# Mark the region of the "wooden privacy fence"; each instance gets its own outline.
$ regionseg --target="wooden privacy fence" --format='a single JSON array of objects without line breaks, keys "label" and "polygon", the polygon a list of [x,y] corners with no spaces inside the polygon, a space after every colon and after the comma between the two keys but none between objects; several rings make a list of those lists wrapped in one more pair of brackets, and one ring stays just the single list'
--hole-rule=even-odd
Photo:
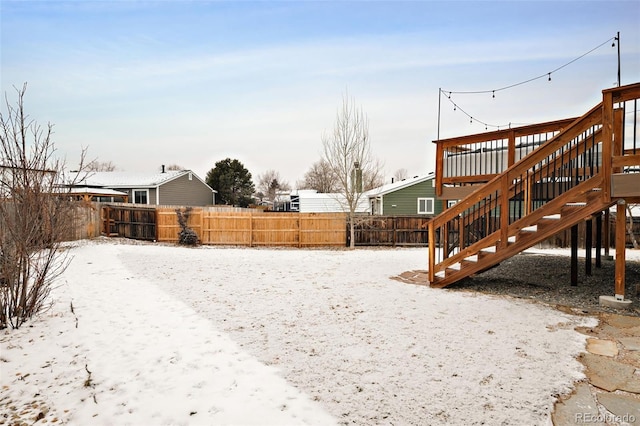
[{"label": "wooden privacy fence", "polygon": [[[310,247],[317,246],[346,246],[345,215],[337,213],[299,213],[265,212],[245,209],[225,210],[206,208],[194,208],[190,210],[187,225],[196,232],[202,244],[215,245],[271,246]],[[180,229],[177,219],[176,208],[157,208],[157,240],[164,242],[177,242]],[[185,208],[180,209],[185,212]]]},{"label": "wooden privacy fence", "polygon": [[[188,226],[196,232],[202,244],[216,245],[268,246],[313,247],[343,247],[347,245],[349,233],[346,215],[341,213],[300,213],[266,212],[248,209],[221,207],[195,207],[189,211]],[[104,235],[163,242],[176,242],[181,229],[177,219],[176,208],[184,212],[186,208],[178,206],[145,207],[128,204],[113,204],[103,205],[92,202],[91,206],[79,206],[73,219],[75,234],[68,236],[70,240],[89,238]],[[356,219],[355,246],[428,246],[427,228],[430,218],[421,216],[361,216]],[[564,231],[546,240],[548,246],[565,247],[569,246],[569,231]],[[614,245],[615,225],[614,213],[609,224],[611,240],[609,244]],[[636,238],[640,239],[640,219],[634,218],[634,229]],[[579,245],[584,248],[584,222],[579,227]],[[627,245],[631,247],[631,239],[627,234]],[[595,223],[593,229],[595,242]]]},{"label": "wooden privacy fence", "polygon": [[428,246],[428,228],[427,224],[431,218],[422,216],[365,216],[357,217],[355,223],[355,246]]}]

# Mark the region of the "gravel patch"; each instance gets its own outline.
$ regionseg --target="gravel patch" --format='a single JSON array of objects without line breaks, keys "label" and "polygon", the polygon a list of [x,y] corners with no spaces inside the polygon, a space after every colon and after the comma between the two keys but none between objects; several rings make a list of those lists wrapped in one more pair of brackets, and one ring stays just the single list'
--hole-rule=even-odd
[{"label": "gravel patch", "polygon": [[623,310],[599,306],[599,295],[614,295],[615,261],[603,259],[601,268],[596,268],[594,258],[591,276],[585,276],[585,258],[578,259],[578,286],[571,286],[570,267],[570,257],[565,256],[524,252],[504,261],[496,267],[447,287],[448,291],[471,291],[533,300],[556,307],[564,306],[586,313],[607,312],[640,317],[640,261],[630,260],[626,261],[625,298],[634,301],[631,309]]}]

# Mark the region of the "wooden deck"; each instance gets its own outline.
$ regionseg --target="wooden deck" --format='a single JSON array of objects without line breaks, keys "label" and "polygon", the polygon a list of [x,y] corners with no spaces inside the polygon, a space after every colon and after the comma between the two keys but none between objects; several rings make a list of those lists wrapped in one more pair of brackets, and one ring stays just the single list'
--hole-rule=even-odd
[{"label": "wooden deck", "polygon": [[[574,226],[618,204],[640,202],[640,114],[637,106],[640,95],[640,82],[632,85],[603,91],[603,101],[580,117],[511,129],[437,141],[436,190],[441,199],[459,201],[429,223],[429,256],[428,279],[432,287],[444,287],[471,275],[487,269],[559,232]],[[620,264],[616,269],[616,295],[624,294],[624,254],[616,259]],[[624,249],[624,226],[617,226],[616,242],[620,241]],[[624,225],[625,209],[618,209],[617,221]]]}]

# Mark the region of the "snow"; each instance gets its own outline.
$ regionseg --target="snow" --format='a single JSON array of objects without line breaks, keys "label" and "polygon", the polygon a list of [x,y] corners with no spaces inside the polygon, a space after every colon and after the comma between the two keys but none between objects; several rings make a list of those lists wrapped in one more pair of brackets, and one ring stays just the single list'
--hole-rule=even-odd
[{"label": "snow", "polygon": [[426,266],[427,249],[296,250],[207,247],[191,248],[145,244],[120,244],[116,242],[80,242],[72,250],[74,258],[52,295],[52,309],[20,329],[0,331],[1,367],[0,425],[7,418],[37,419],[43,423],[112,425],[311,424],[550,424],[550,413],[558,395],[571,392],[574,382],[585,377],[576,356],[584,350],[586,337],[574,330],[578,326],[596,326],[594,318],[574,316],[526,301],[403,284],[389,277]]}]

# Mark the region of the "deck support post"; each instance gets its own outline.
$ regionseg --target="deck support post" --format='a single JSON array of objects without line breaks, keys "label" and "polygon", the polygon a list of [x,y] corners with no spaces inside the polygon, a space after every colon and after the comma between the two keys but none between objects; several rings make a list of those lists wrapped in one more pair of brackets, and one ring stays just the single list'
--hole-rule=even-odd
[{"label": "deck support post", "polygon": [[571,226],[571,286],[578,286],[578,225]]},{"label": "deck support post", "polygon": [[614,296],[600,296],[599,301],[600,305],[618,308],[631,308],[632,301],[624,298],[625,292],[626,241],[626,204],[625,200],[619,200],[616,209],[616,219],[615,242],[616,247],[615,268]]},{"label": "deck support post", "polygon": [[616,248],[615,279],[615,296],[616,300],[624,300],[625,288],[625,274],[626,252],[626,204],[624,200],[620,200],[617,205],[616,214],[616,234],[615,238]]},{"label": "deck support post", "polygon": [[586,276],[592,276],[592,236],[593,232],[592,225],[592,218],[586,219],[585,228],[585,272]]},{"label": "deck support post", "polygon": [[595,216],[596,224],[596,254],[595,263],[597,268],[601,268],[602,264],[601,256],[602,244],[602,213],[600,212]]},{"label": "deck support post", "polygon": [[604,223],[605,227],[604,234],[604,255],[606,260],[611,260],[610,251],[610,246],[611,244],[610,239],[611,229],[610,225],[611,221],[610,212],[609,208],[606,208],[604,215]]}]

